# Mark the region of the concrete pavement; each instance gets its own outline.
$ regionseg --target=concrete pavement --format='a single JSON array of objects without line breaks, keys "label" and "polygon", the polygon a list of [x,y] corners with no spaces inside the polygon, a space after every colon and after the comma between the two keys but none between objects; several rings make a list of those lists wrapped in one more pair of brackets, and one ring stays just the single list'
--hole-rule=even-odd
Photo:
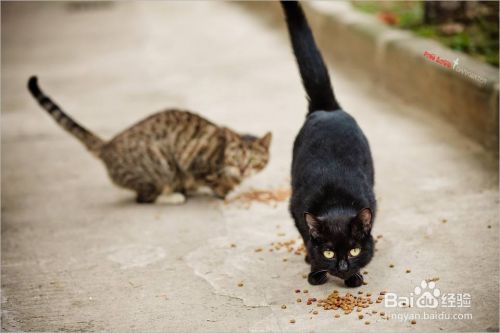
[{"label": "concrete pavement", "polygon": [[244,183],[238,192],[254,188],[274,189],[288,186],[292,141],[304,119],[307,105],[282,22],[275,31],[238,5],[215,2],[133,2],[77,7],[61,3],[15,3],[2,4],[2,261],[2,329],[10,331],[138,331],[253,332],[392,331],[498,331],[498,161],[478,145],[463,136],[449,124],[407,104],[363,79],[363,73],[346,65],[330,67],[336,92],[345,108],[354,115],[369,138],[374,154],[379,212],[373,234],[384,236],[378,241],[376,257],[368,267],[367,284],[360,290],[377,293],[383,289],[404,296],[413,292],[423,279],[439,278],[436,284],[442,293],[470,293],[472,300],[471,308],[387,308],[378,303],[374,309],[397,315],[433,312],[472,314],[472,319],[442,320],[385,320],[367,314],[370,326],[353,314],[334,319],[333,312],[320,310],[318,315],[311,315],[312,307],[296,301],[295,289],[308,289],[308,297],[324,298],[334,289],[348,291],[336,280],[313,288],[302,277],[308,269],[301,256],[268,249],[270,243],[298,238],[285,203],[243,205],[236,203],[225,204],[210,197],[195,198],[180,206],[135,205],[132,193],[112,186],[101,163],[52,121],[32,100],[25,87],[29,75],[38,74],[42,88],[78,121],[106,139],[149,114],[167,107],[184,107],[237,130],[259,134],[273,130],[272,158],[267,170]]}]

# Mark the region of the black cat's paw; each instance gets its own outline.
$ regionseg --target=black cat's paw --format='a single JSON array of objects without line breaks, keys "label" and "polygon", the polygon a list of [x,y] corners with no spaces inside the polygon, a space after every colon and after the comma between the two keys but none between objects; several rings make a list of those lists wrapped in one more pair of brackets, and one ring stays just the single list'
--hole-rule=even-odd
[{"label": "black cat's paw", "polygon": [[325,271],[322,271],[318,272],[313,272],[309,273],[308,278],[308,282],[312,285],[320,285],[326,283],[328,279],[327,277],[327,273]]},{"label": "black cat's paw", "polygon": [[356,273],[344,281],[345,285],[352,288],[361,286],[363,282],[363,277],[360,273]]},{"label": "black cat's paw", "polygon": [[310,264],[310,258],[308,254],[307,253],[304,259],[307,264]]}]

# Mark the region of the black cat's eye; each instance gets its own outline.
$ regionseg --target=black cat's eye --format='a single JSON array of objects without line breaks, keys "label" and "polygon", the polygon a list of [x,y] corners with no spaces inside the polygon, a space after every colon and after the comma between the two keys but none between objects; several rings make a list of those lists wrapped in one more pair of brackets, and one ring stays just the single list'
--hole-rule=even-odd
[{"label": "black cat's eye", "polygon": [[333,259],[335,256],[335,252],[330,250],[327,250],[323,251],[323,256],[328,259]]},{"label": "black cat's eye", "polygon": [[357,247],[358,248],[354,248],[349,251],[349,256],[355,257],[359,255],[361,251],[361,248]]}]

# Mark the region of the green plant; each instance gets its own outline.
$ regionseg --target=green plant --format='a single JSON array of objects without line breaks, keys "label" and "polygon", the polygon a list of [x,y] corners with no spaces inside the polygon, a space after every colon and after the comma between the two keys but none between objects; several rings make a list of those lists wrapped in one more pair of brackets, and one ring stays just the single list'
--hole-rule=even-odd
[{"label": "green plant", "polygon": [[[395,19],[389,22],[400,28],[413,31],[417,35],[427,38],[432,38],[455,50],[467,53],[481,60],[497,67],[499,66],[499,36],[498,13],[495,9],[483,12],[487,14],[479,14],[464,22],[457,22],[459,27],[455,32],[444,34],[442,24],[424,24],[424,10],[422,1],[366,1],[352,0],[351,3],[357,9],[368,14],[377,15],[382,19],[388,15]],[[379,16],[382,12],[385,16]]]}]

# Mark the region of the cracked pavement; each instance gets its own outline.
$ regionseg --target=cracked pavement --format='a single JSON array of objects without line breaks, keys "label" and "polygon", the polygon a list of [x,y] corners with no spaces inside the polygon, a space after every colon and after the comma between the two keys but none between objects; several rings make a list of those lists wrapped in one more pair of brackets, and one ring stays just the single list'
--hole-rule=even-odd
[{"label": "cracked pavement", "polygon": [[[437,286],[444,293],[471,293],[473,307],[464,309],[439,309],[448,313],[471,312],[472,320],[418,320],[415,326],[407,320],[382,320],[374,315],[369,326],[354,315],[334,319],[332,310],[312,315],[313,306],[297,303],[295,289],[309,289],[308,297],[323,298],[334,289],[348,291],[333,278],[326,285],[310,287],[302,276],[309,270],[302,257],[285,251],[268,251],[271,242],[297,239],[298,235],[288,214],[286,201],[272,205],[253,203],[249,208],[236,202],[227,204],[211,197],[197,197],[180,206],[135,205],[132,193],[112,186],[103,167],[78,142],[57,126],[32,100],[25,87],[28,76],[38,74],[41,86],[76,120],[106,139],[151,113],[170,107],[186,108],[239,131],[260,134],[273,130],[272,157],[266,170],[245,182],[236,192],[252,188],[277,189],[288,185],[292,142],[306,114],[306,102],[284,28],[273,30],[240,5],[218,2],[132,2],[90,5],[81,9],[65,3],[16,3],[2,4],[2,329],[11,331],[192,331],[201,332],[396,331],[471,331],[498,330],[498,161],[446,123],[363,81],[363,73],[330,63],[331,76],[341,103],[357,119],[369,139],[374,153],[379,211],[374,231],[379,238],[376,256],[367,269],[367,285],[360,289],[375,293],[385,289],[406,296],[424,279],[438,277]],[[385,309],[389,313],[422,313],[422,308]]]}]

